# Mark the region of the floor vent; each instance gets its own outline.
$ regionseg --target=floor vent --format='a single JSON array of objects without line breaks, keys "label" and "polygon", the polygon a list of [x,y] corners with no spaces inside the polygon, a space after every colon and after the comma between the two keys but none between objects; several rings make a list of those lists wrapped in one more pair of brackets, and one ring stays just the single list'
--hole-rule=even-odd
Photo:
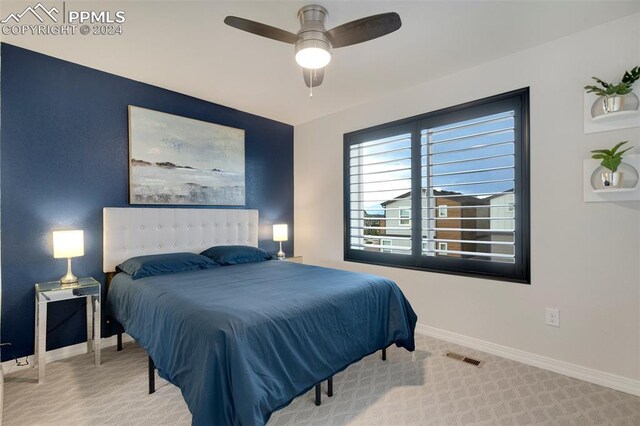
[{"label": "floor vent", "polygon": [[477,367],[481,367],[483,365],[483,361],[478,360],[453,352],[446,352],[443,356],[450,358],[469,364],[473,365]]}]

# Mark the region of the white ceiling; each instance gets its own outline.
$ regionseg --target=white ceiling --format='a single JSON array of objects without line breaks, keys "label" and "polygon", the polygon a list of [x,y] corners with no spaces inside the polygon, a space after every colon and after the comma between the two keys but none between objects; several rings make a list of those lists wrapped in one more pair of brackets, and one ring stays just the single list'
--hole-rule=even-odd
[{"label": "white ceiling", "polygon": [[[294,61],[293,46],[245,33],[222,24],[225,16],[234,15],[262,22],[294,32],[298,30],[297,9],[310,2],[293,1],[171,2],[162,1],[90,2],[67,1],[67,6],[91,10],[125,10],[124,35],[117,36],[3,36],[2,41],[119,75],[295,125],[383,96],[391,92],[430,80],[537,45],[640,11],[639,1],[320,1],[329,11],[328,28],[369,15],[392,11],[399,12],[403,22],[402,28],[393,34],[362,44],[334,50],[332,61],[327,68],[324,82],[310,99],[299,68]],[[34,2],[13,2],[3,0],[0,13],[18,12]],[[44,1],[45,6],[57,3]]]}]

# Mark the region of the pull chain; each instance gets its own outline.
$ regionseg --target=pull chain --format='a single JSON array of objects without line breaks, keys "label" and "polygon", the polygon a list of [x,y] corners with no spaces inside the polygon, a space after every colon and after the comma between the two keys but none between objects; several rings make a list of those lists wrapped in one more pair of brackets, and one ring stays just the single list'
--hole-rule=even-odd
[{"label": "pull chain", "polygon": [[309,97],[312,98],[313,96],[313,74],[312,74],[314,70],[313,69],[309,69],[309,73],[310,79],[309,77],[310,83],[310,88]]}]

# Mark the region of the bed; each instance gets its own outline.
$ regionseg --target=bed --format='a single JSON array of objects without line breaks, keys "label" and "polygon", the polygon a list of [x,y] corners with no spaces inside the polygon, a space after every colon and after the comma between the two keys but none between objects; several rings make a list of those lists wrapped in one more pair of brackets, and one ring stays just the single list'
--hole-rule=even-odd
[{"label": "bed", "polygon": [[[289,404],[292,400],[365,356],[394,344],[413,352],[416,315],[396,284],[382,277],[275,260],[161,275],[133,280],[125,273],[116,274],[111,281],[107,297],[111,316],[147,351],[160,376],[179,387],[193,416],[193,424],[242,425],[266,424],[272,412]],[[182,251],[199,252],[211,246],[240,244],[258,246],[258,212],[253,210],[169,209],[138,208],[108,209],[104,209],[104,271],[113,272],[117,264],[132,256]]]}]

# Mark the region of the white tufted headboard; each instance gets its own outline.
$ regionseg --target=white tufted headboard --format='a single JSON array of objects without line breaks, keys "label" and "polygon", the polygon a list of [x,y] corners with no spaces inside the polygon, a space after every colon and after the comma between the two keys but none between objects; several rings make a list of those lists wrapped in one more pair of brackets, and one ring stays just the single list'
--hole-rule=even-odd
[{"label": "white tufted headboard", "polygon": [[135,256],[176,252],[200,252],[214,245],[241,245],[258,246],[258,210],[226,209],[153,208],[103,208],[103,272],[113,272],[116,266],[125,260]]}]

